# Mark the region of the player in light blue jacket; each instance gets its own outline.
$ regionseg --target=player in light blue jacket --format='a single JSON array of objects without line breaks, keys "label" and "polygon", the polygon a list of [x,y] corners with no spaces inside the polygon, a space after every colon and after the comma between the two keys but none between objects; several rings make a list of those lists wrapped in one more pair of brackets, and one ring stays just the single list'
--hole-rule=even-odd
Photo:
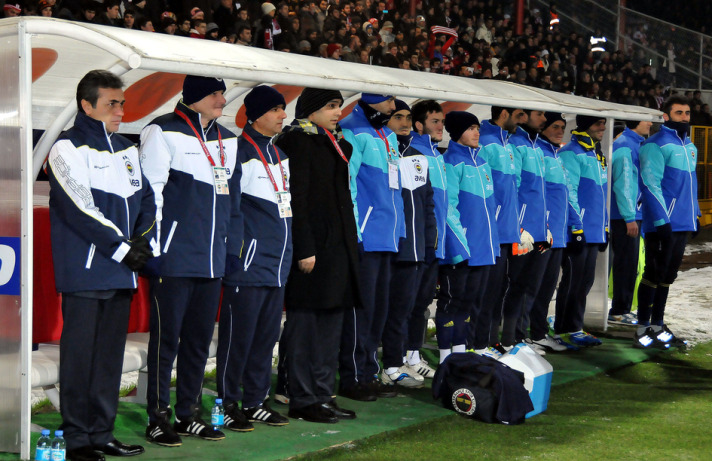
[{"label": "player in light blue jacket", "polygon": [[640,240],[639,231],[642,218],[641,199],[639,189],[639,172],[640,166],[638,156],[639,147],[649,133],[653,122],[645,121],[627,121],[625,129],[614,142],[611,166],[612,191],[610,216],[611,220],[610,235],[612,255],[613,289],[613,299],[607,322],[628,325],[637,325],[637,318],[631,311],[637,273]]},{"label": "player in light blue jacket", "polygon": [[673,95],[662,106],[665,122],[660,131],[643,143],[640,150],[641,182],[643,205],[643,230],[645,237],[645,267],[638,293],[638,318],[639,326],[635,336],[634,346],[639,348],[680,346],[685,342],[675,337],[664,323],[665,307],[670,286],[676,278],[690,232],[698,232],[700,211],[697,199],[697,178],[696,173],[697,149],[689,137],[690,104],[687,98]]}]

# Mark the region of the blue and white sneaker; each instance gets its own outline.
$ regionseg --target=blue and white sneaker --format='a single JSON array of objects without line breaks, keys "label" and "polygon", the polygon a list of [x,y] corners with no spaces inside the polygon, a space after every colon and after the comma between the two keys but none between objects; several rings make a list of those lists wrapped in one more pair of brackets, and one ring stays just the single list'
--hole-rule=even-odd
[{"label": "blue and white sneaker", "polygon": [[403,366],[398,368],[395,372],[389,374],[384,370],[381,375],[381,381],[386,385],[396,385],[411,388],[420,388],[424,386],[424,377],[419,374],[414,372],[408,368]]},{"label": "blue and white sneaker", "polygon": [[580,350],[580,347],[577,346],[572,343],[565,340],[563,339],[561,335],[556,335],[556,334],[552,336],[553,340],[560,345],[563,346],[569,351],[575,352]]},{"label": "blue and white sneaker", "polygon": [[493,359],[498,360],[503,354],[493,347],[486,347],[488,348],[480,349],[475,349],[474,352],[479,355],[481,356],[488,357]]},{"label": "blue and white sneaker", "polygon": [[577,331],[579,332],[569,333],[561,335],[564,340],[576,346],[581,347],[592,347],[601,345],[602,341],[594,336],[590,334],[583,331]]}]

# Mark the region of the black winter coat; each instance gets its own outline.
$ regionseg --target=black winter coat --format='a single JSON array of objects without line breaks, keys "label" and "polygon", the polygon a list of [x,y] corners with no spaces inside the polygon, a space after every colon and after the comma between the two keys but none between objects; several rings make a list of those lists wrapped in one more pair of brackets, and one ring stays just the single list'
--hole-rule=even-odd
[{"label": "black winter coat", "polygon": [[[361,300],[358,286],[358,238],[349,184],[348,164],[342,159],[327,136],[322,134],[309,134],[302,131],[289,131],[280,135],[274,143],[289,155],[291,204],[293,215],[292,225],[293,239],[293,262],[286,288],[285,303],[287,309],[324,309],[361,307]],[[313,271],[307,274],[299,270],[298,261],[314,255],[316,259]],[[347,158],[351,158],[352,148],[347,141],[341,140],[339,144]]]}]

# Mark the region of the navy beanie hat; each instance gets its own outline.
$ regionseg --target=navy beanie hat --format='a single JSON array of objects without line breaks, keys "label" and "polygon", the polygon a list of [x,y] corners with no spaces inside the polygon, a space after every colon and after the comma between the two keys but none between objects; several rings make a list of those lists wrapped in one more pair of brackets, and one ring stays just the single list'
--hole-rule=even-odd
[{"label": "navy beanie hat", "polygon": [[223,80],[218,78],[187,75],[184,80],[183,87],[183,103],[186,105],[190,105],[201,100],[205,97],[217,91],[226,91],[226,86]]},{"label": "navy beanie hat", "polygon": [[270,86],[260,85],[253,88],[247,95],[244,100],[248,122],[252,123],[266,113],[275,107],[281,105],[286,108],[286,103],[284,97],[277,90]]},{"label": "navy beanie hat", "polygon": [[605,117],[595,116],[580,115],[576,115],[576,125],[577,123],[576,131],[584,132],[594,124],[600,120],[605,120]]},{"label": "navy beanie hat", "polygon": [[451,111],[446,114],[444,126],[453,141],[457,142],[465,131],[474,125],[481,125],[478,119],[474,114],[463,111]]},{"label": "navy beanie hat", "polygon": [[341,100],[342,105],[344,100],[339,90],[333,90],[313,88],[305,88],[302,92],[297,101],[295,117],[302,120],[323,107],[332,100],[337,99]]},{"label": "navy beanie hat", "polygon": [[377,104],[381,102],[385,101],[391,98],[393,96],[387,95],[367,93],[362,93],[361,98],[362,101],[367,104]]},{"label": "navy beanie hat", "polygon": [[411,110],[408,104],[403,101],[399,99],[395,99],[395,108],[396,106],[394,113],[402,110],[406,110],[410,112]]},{"label": "navy beanie hat", "polygon": [[565,121],[562,114],[557,112],[545,112],[546,121],[542,129],[543,132],[545,130],[554,123],[558,121]]}]

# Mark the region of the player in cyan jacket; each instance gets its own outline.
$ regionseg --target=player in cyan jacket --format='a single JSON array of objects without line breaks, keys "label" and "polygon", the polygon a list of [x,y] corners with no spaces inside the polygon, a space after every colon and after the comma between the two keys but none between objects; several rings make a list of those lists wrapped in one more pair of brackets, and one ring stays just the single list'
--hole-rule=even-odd
[{"label": "player in cyan jacket", "polygon": [[[241,209],[244,222],[243,244],[239,253],[228,253],[220,317],[217,359],[217,390],[225,405],[225,428],[243,432],[253,430],[251,422],[259,422],[274,426],[288,425],[288,419],[273,410],[264,401],[269,392],[271,380],[272,353],[279,336],[286,281],[290,270],[292,257],[291,225],[292,217],[289,188],[289,161],[286,153],[273,144],[273,137],[281,131],[286,114],[284,110],[286,104],[282,95],[271,86],[258,85],[248,93],[244,101],[248,122],[238,140],[239,161],[242,165],[240,188],[242,194]],[[237,405],[242,401],[242,411]]]},{"label": "player in cyan jacket", "polygon": [[610,235],[612,255],[613,289],[612,306],[607,320],[611,323],[633,325],[637,324],[637,318],[631,311],[637,273],[640,241],[639,230],[642,218],[641,198],[639,190],[640,166],[638,156],[638,151],[641,144],[649,134],[653,122],[645,121],[627,121],[625,129],[614,142],[611,166],[612,191],[610,216],[611,220]]},{"label": "player in cyan jacket", "polygon": [[385,126],[395,108],[393,96],[364,93],[355,108],[341,123],[345,139],[353,145],[353,153],[349,163],[354,211],[362,249],[360,265],[360,275],[363,309],[355,309],[345,316],[340,362],[340,392],[343,396],[360,400],[374,400],[378,396],[395,396],[394,391],[381,389],[378,374],[380,370],[377,354],[388,310],[389,288],[391,276],[391,259],[393,254],[398,252],[399,240],[405,236],[403,205],[398,167],[399,155],[396,135]]},{"label": "player in cyan jacket", "polygon": [[583,330],[583,321],[586,304],[586,298],[594,282],[596,262],[599,251],[604,251],[607,244],[608,214],[606,209],[607,193],[607,165],[605,156],[601,151],[600,145],[605,129],[606,119],[594,116],[576,115],[577,128],[572,132],[572,140],[558,152],[565,168],[570,182],[570,200],[575,211],[582,221],[582,230],[577,223],[571,225],[567,253],[564,258],[562,278],[557,294],[554,330],[567,343],[575,348],[601,345],[601,341]]},{"label": "player in cyan jacket", "polygon": [[519,207],[519,226],[530,234],[535,242],[535,250],[512,260],[507,268],[508,284],[503,303],[503,317],[502,346],[508,347],[522,341],[526,335],[526,327],[528,323],[528,312],[537,293],[546,262],[542,255],[551,247],[551,235],[547,223],[545,188],[545,167],[542,149],[536,145],[540,131],[546,122],[544,112],[536,110],[525,110],[528,119],[519,125],[508,141],[514,155]]},{"label": "player in cyan jacket", "polygon": [[435,371],[420,356],[419,350],[423,344],[427,319],[426,312],[435,295],[438,273],[444,250],[445,232],[448,209],[447,182],[443,158],[437,144],[442,141],[444,126],[444,114],[441,106],[435,100],[424,100],[417,103],[412,107],[413,125],[411,147],[427,157],[428,163],[428,174],[433,190],[434,209],[437,227],[436,246],[426,248],[425,264],[423,268],[423,274],[417,289],[415,304],[408,323],[408,340],[406,356],[407,364],[425,378],[433,378]]},{"label": "player in cyan jacket", "polygon": [[[155,192],[162,254],[151,270],[151,309],[148,366],[147,411],[150,419],[145,435],[150,442],[165,446],[181,445],[180,435],[193,435],[210,440],[223,440],[225,435],[200,418],[200,401],[205,366],[214,329],[227,253],[238,254],[242,243],[239,182],[242,168],[237,160],[237,138],[233,133],[218,124],[216,119],[223,114],[225,84],[221,79],[188,75],[183,83],[183,97],[173,112],[157,118],[141,131],[141,165]],[[171,426],[170,390],[171,374],[176,355],[178,359],[175,416],[175,424]]]},{"label": "player in cyan jacket", "polygon": [[[492,106],[491,111],[492,119],[482,122],[480,141],[481,150],[479,154],[491,167],[495,193],[496,207],[495,211],[500,247],[499,257],[495,265],[490,271],[483,309],[480,315],[481,321],[486,322],[490,316],[490,346],[499,345],[499,327],[502,316],[502,302],[507,284],[507,270],[508,262],[512,257],[533,249],[533,242],[530,235],[522,233],[518,218],[519,209],[516,176],[516,169],[512,147],[508,145],[508,135],[515,131],[518,124],[527,118],[523,110]],[[522,245],[524,239],[528,242]]]},{"label": "player in cyan jacket", "polygon": [[[452,352],[464,352],[467,340],[481,354],[486,353],[489,341],[489,316],[485,322],[479,322],[489,272],[500,252],[495,214],[494,186],[491,169],[479,154],[479,119],[469,112],[453,111],[446,115],[445,126],[451,137],[447,150],[444,156],[448,181],[447,186],[450,210],[447,222],[444,257],[440,273],[441,290],[436,313],[436,329],[441,362]],[[472,329],[474,337],[468,338]],[[468,327],[474,323],[475,328]]]},{"label": "player in cyan jacket", "polygon": [[403,360],[407,335],[407,323],[412,312],[425,267],[425,260],[429,248],[431,253],[436,245],[437,235],[433,198],[433,190],[429,178],[428,158],[411,147],[411,111],[407,104],[400,100],[395,100],[396,108],[386,126],[397,134],[401,156],[399,163],[406,228],[406,237],[400,241],[399,251],[394,260],[391,280],[389,310],[382,338],[383,350],[382,357],[384,369],[381,378],[383,384],[410,387],[423,387],[424,377],[411,367],[406,365]]},{"label": "player in cyan jacket", "polygon": [[697,149],[689,137],[690,104],[686,98],[672,95],[662,106],[665,122],[660,131],[644,142],[640,149],[641,183],[643,203],[643,229],[645,245],[645,267],[638,293],[638,327],[633,346],[642,348],[651,347],[680,346],[685,342],[675,337],[664,323],[665,308],[670,285],[675,281],[689,234],[699,231],[700,210],[697,199],[697,178],[696,173]]},{"label": "player in cyan jacket", "polygon": [[565,131],[566,123],[560,113],[545,112],[546,121],[536,143],[543,153],[545,166],[546,208],[547,221],[552,237],[551,249],[541,255],[545,261],[539,286],[529,312],[529,338],[524,341],[540,353],[550,351],[561,352],[568,348],[548,334],[547,316],[550,302],[556,289],[560,274],[562,258],[567,241],[570,217],[574,214],[569,201],[568,177],[558,153]]}]

